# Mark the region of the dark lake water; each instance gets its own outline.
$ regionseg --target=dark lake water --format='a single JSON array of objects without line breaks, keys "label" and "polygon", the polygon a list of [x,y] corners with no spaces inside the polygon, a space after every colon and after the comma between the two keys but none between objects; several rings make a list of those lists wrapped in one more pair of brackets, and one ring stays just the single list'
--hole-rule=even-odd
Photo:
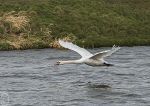
[{"label": "dark lake water", "polygon": [[[109,67],[94,67],[88,66],[84,64],[80,65],[71,64],[67,65],[56,66],[54,65],[56,61],[61,60],[76,59],[81,57],[74,52],[67,50],[44,49],[36,50],[10,51],[0,51],[0,104],[4,104],[1,106],[150,106],[150,47],[122,47],[119,51],[115,53],[110,57],[105,59],[115,64],[115,66]],[[102,48],[98,49],[89,50],[93,53],[100,51],[104,49],[110,49],[108,48]],[[105,85],[105,88],[101,88],[101,85]]]}]

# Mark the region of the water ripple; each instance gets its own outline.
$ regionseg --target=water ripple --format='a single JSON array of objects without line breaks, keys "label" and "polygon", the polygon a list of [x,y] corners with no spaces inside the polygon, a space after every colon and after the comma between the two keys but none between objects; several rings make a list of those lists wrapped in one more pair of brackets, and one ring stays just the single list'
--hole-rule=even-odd
[{"label": "water ripple", "polygon": [[[10,105],[13,106],[55,106],[59,105],[70,106],[116,106],[148,106],[150,103],[150,88],[150,73],[149,69],[150,63],[149,64],[150,56],[150,47],[122,47],[122,49],[107,59],[107,60],[117,65],[113,67],[92,67],[85,65],[68,65],[54,66],[55,62],[59,60],[78,59],[80,56],[74,52],[63,50],[49,49],[45,49],[17,51],[0,51],[0,66],[1,64],[0,73],[0,91],[8,93],[10,100]],[[94,50],[89,50],[93,53],[102,50],[98,48]]]}]

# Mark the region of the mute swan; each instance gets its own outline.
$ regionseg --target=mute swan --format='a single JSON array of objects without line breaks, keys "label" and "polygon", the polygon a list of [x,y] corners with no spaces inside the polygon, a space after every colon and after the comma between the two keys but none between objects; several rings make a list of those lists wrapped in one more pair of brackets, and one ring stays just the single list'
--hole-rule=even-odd
[{"label": "mute swan", "polygon": [[70,42],[62,41],[64,40],[59,40],[59,44],[63,47],[74,51],[81,55],[82,56],[81,59],[76,60],[60,61],[57,62],[57,65],[68,64],[77,64],[84,63],[91,66],[113,66],[113,64],[111,64],[105,61],[104,58],[111,55],[113,53],[120,49],[120,47],[117,47],[114,45],[111,50],[108,50],[100,52],[93,54],[92,54],[88,51],[87,50],[76,45]]}]

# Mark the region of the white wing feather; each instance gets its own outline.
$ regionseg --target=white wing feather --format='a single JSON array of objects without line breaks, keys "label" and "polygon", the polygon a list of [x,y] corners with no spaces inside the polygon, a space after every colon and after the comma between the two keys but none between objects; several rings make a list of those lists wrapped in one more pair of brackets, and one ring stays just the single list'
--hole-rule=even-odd
[{"label": "white wing feather", "polygon": [[101,59],[105,57],[109,56],[121,48],[119,47],[117,47],[114,45],[111,50],[108,50],[100,52],[97,53],[92,56],[91,59]]},{"label": "white wing feather", "polygon": [[74,51],[81,55],[83,59],[84,58],[93,56],[90,52],[85,49],[78,46],[70,42],[62,41],[64,40],[59,40],[59,44],[63,47]]}]

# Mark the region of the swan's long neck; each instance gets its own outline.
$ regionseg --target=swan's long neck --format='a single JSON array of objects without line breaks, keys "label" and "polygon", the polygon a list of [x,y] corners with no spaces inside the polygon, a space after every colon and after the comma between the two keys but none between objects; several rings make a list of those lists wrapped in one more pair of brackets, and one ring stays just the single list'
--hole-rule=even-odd
[{"label": "swan's long neck", "polygon": [[77,60],[70,60],[66,61],[59,61],[59,64],[76,64],[81,63]]}]

